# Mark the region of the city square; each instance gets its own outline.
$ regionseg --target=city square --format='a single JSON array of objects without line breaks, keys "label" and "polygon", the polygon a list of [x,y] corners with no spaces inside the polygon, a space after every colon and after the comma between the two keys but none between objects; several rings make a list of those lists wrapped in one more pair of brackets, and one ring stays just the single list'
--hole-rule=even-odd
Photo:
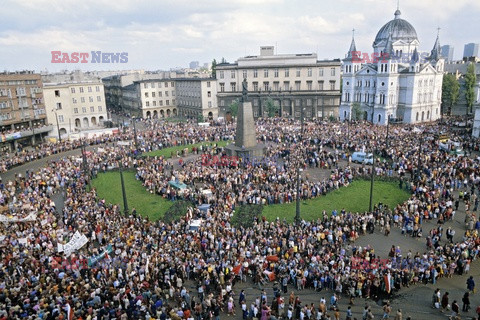
[{"label": "city square", "polygon": [[[409,12],[398,2],[375,28],[373,52],[364,51],[365,35],[355,28],[340,51],[345,58],[319,59],[319,53],[277,53],[277,46],[261,46],[259,55],[246,54],[230,64],[224,57],[202,67],[194,60],[186,70],[126,70],[129,63],[136,63],[135,51],[113,48],[59,47],[47,52],[52,64],[68,66],[58,72],[6,71],[0,74],[0,302],[0,319],[90,320],[111,319],[173,320],[242,319],[255,320],[480,319],[480,298],[476,285],[480,275],[480,220],[477,213],[480,199],[480,77],[478,44],[468,43],[462,61],[453,61],[453,46],[441,46],[442,30],[428,31],[429,40],[420,42],[416,27],[404,18]],[[194,15],[206,8],[188,1]],[[123,63],[124,71],[111,71],[117,67],[100,63]],[[69,72],[68,68],[83,62],[86,69]],[[258,3],[259,10],[271,8],[271,3]],[[365,26],[360,20],[352,19],[352,27]],[[78,11],[91,12],[90,2]],[[472,13],[480,9],[469,3]]]}]

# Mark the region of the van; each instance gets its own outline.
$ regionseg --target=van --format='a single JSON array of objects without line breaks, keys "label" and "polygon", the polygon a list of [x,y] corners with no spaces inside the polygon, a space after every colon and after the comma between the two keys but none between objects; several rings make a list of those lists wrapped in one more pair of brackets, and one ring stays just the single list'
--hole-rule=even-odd
[{"label": "van", "polygon": [[354,152],[352,155],[352,162],[356,163],[369,164],[373,164],[373,154],[370,153],[368,154],[364,152]]}]

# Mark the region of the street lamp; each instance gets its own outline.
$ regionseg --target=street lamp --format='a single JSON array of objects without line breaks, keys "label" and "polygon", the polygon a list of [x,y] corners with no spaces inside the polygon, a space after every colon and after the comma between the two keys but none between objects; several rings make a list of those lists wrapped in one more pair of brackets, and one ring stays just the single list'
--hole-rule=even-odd
[{"label": "street lamp", "polygon": [[418,158],[417,171],[417,175],[416,180],[419,181],[421,180],[421,156],[423,140],[423,132],[421,132],[420,135],[418,150]]},{"label": "street lamp", "polygon": [[139,151],[138,150],[138,144],[136,128],[136,120],[135,122],[136,118],[134,117],[132,117],[134,132],[134,136],[135,150],[135,154],[136,156]]},{"label": "street lamp", "polygon": [[[296,209],[295,222],[298,223],[301,221],[300,212],[300,185],[301,173],[300,162],[297,167],[297,182],[296,186],[297,190],[296,195]],[[303,140],[304,120],[304,112],[305,108],[306,107],[302,106],[301,111],[301,123],[300,142],[301,144]]]},{"label": "street lamp", "polygon": [[390,116],[388,114],[387,117],[387,125],[386,140],[386,150],[388,153],[389,143],[389,125],[390,121],[389,120]]},{"label": "street lamp", "polygon": [[84,140],[81,146],[82,158],[84,175],[87,182],[88,183],[90,179],[88,169],[88,165],[86,155],[86,141]]},{"label": "street lamp", "polygon": [[128,216],[129,213],[128,204],[127,200],[125,187],[123,173],[123,165],[122,158],[120,155],[117,158],[118,163],[119,161],[119,169],[121,181],[122,194],[124,207],[124,212],[125,216]]},{"label": "street lamp", "polygon": [[58,134],[59,141],[60,143],[62,142],[61,137],[60,130],[59,126],[58,115],[55,109],[51,110],[55,113],[56,118],[56,122]]},{"label": "street lamp", "polygon": [[[376,145],[374,145],[373,152],[372,166],[371,177],[370,191],[369,208],[369,212],[372,212],[373,198],[374,177],[375,173],[375,164],[376,160],[375,157],[376,149]],[[376,137],[375,135],[374,142],[376,142]]]}]

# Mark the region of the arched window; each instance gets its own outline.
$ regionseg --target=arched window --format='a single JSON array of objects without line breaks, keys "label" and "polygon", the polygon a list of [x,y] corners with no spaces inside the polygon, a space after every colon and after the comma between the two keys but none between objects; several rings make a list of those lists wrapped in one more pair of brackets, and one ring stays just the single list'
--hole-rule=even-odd
[{"label": "arched window", "polygon": [[378,123],[382,122],[381,121],[381,114],[378,114]]}]

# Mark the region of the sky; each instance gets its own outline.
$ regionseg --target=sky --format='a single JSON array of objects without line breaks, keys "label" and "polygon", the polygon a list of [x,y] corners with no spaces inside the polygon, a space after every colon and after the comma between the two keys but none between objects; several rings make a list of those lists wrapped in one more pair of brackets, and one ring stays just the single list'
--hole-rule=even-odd
[{"label": "sky", "polygon": [[[354,27],[357,50],[364,52],[372,52],[372,43],[378,30],[394,16],[398,0],[333,0],[134,0],[3,0],[0,12],[0,71],[28,70],[56,72],[62,70],[125,70],[129,69],[162,70],[187,67],[191,61],[197,61],[201,64],[224,58],[229,62],[234,62],[240,57],[248,55],[258,55],[260,46],[275,45],[277,54],[306,53],[317,53],[319,59],[344,58],[350,44]],[[480,43],[479,28],[480,0],[399,0],[400,16],[411,23],[416,29],[422,51],[430,51],[440,27],[440,43],[454,45],[454,59],[461,59],[464,45],[471,42]],[[90,53],[86,63],[52,63],[52,51],[61,51],[69,56],[76,51]],[[124,63],[92,63],[91,51],[100,51],[104,53],[127,53],[128,62]]]}]

